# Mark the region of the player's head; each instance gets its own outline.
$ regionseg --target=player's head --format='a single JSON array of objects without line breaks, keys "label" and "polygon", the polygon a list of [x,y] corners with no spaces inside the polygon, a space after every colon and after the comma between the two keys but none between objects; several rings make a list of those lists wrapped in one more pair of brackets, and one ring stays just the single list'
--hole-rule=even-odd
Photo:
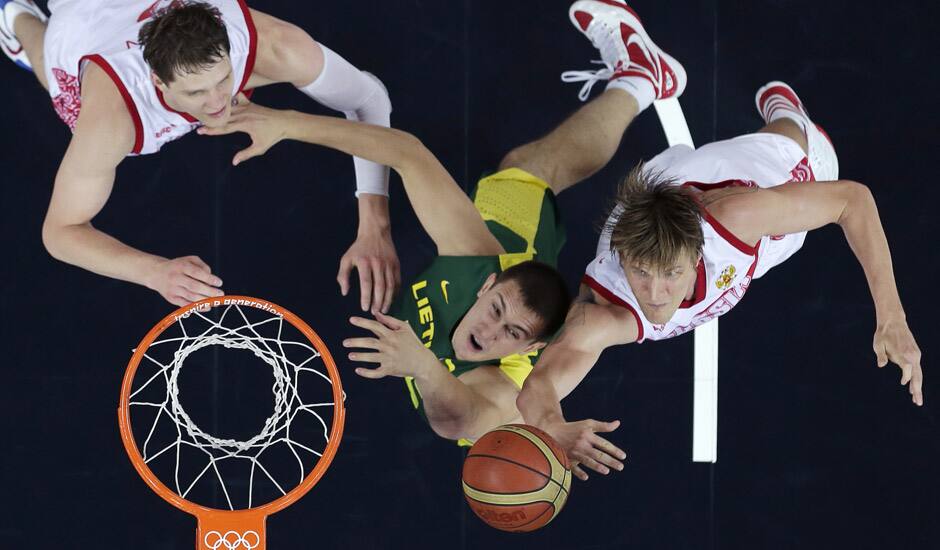
[{"label": "player's head", "polygon": [[691,192],[659,174],[646,172],[641,164],[632,170],[619,188],[612,210],[620,210],[620,216],[604,230],[611,232],[611,249],[619,253],[623,270],[646,318],[660,325],[670,320],[684,299],[692,292],[696,279],[696,267],[701,257],[704,240],[701,224],[701,208]]},{"label": "player's head", "polygon": [[229,57],[230,45],[227,32],[218,9],[206,3],[192,2],[170,8],[159,13],[140,29],[138,40],[143,50],[143,56],[151,69],[153,82],[164,95],[164,99],[174,108],[189,114],[208,126],[221,126],[227,121],[231,111],[233,80],[232,66]]},{"label": "player's head", "polygon": [[570,304],[570,296],[563,278],[555,268],[537,261],[527,261],[506,269],[498,275],[492,273],[479,290],[476,301],[454,330],[452,336],[452,345],[458,359],[470,361],[494,360],[518,353],[528,353],[544,346],[546,341],[562,326]]}]

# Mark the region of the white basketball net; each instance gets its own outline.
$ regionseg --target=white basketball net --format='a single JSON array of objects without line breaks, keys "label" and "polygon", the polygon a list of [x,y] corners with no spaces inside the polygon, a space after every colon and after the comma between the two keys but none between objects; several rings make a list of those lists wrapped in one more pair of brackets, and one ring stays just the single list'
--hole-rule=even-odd
[{"label": "white basketball net", "polygon": [[[330,427],[318,410],[330,415],[334,406],[333,401],[305,403],[299,391],[301,377],[315,376],[328,384],[327,391],[316,391],[317,396],[331,395],[332,383],[316,349],[278,313],[264,307],[271,315],[260,321],[251,322],[242,308],[263,309],[260,303],[224,305],[217,321],[206,316],[203,311],[190,310],[179,317],[176,324],[182,335],[163,338],[170,330],[166,330],[149,346],[139,365],[129,403],[132,413],[135,407],[158,408],[157,413],[139,450],[147,464],[160,458],[175,460],[174,491],[183,498],[207,476],[213,477],[221,488],[230,510],[237,509],[219,466],[225,461],[244,461],[250,469],[247,500],[249,508],[256,504],[253,500],[256,475],[264,476],[283,495],[301,483],[320,458],[329,438]],[[214,345],[249,351],[271,368],[274,376],[273,388],[274,412],[266,419],[260,432],[246,440],[222,439],[209,434],[194,423],[180,402],[179,377],[187,357],[198,350]],[[296,484],[287,485],[288,480],[278,479],[265,466],[265,453],[276,446],[285,446],[296,460],[297,472]],[[311,415],[322,427],[322,441],[304,444],[292,439],[291,424],[302,415]],[[180,464],[181,451],[186,447],[198,450],[205,462],[193,479],[182,479]],[[172,422],[176,440],[166,445],[152,441],[162,420]],[[284,339],[286,325],[304,341]],[[155,357],[172,354],[168,362],[162,362]],[[161,401],[153,400],[155,392],[166,394]]]}]

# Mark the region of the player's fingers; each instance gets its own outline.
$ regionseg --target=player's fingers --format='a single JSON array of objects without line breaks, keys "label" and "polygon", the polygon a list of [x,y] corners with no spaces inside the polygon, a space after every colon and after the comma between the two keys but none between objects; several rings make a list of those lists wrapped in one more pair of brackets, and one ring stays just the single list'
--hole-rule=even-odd
[{"label": "player's fingers", "polygon": [[353,316],[348,321],[353,325],[371,331],[381,337],[388,334],[388,329],[381,323],[377,321],[360,317]]},{"label": "player's fingers", "polygon": [[923,377],[922,371],[919,365],[915,367],[911,385],[911,390],[914,403],[920,406],[923,406],[923,395],[922,391]]},{"label": "player's fingers", "polygon": [[207,271],[207,272],[211,272],[211,267],[203,260],[199,256],[193,255],[182,258],[187,262],[194,265],[199,267]]},{"label": "player's fingers", "polygon": [[393,330],[397,330],[405,326],[405,322],[396,318],[385,314],[380,312],[376,312],[375,315],[376,319],[382,323],[385,326]]},{"label": "player's fingers", "polygon": [[398,289],[396,270],[394,266],[390,264],[386,264],[385,269],[385,296],[381,306],[381,313],[387,313],[394,297]]},{"label": "player's fingers", "polygon": [[337,274],[337,281],[340,287],[341,295],[346,296],[349,289],[349,278],[352,267],[352,263],[348,256],[342,256],[340,263],[339,270]]},{"label": "player's fingers", "polygon": [[594,432],[610,432],[616,430],[620,425],[620,421],[616,420],[608,422],[604,422],[593,420],[591,420],[589,424],[590,429]]},{"label": "player's fingers", "polygon": [[377,363],[381,363],[383,359],[383,353],[359,352],[352,352],[348,354],[349,360],[359,362]]},{"label": "player's fingers", "polygon": [[180,286],[188,292],[190,296],[193,295],[197,296],[197,300],[200,300],[206,297],[214,297],[224,295],[221,289],[207,285],[197,280],[190,278],[185,278],[180,282]]},{"label": "player's fingers", "polygon": [[188,305],[188,301],[178,295],[171,295],[169,296],[165,296],[165,299],[172,304],[178,306],[183,306]]},{"label": "player's fingers", "polygon": [[190,291],[184,287],[181,287],[177,293],[177,295],[184,299],[188,303],[196,302],[206,297],[198,294],[194,292]]},{"label": "player's fingers", "polygon": [[386,375],[378,369],[371,369],[359,367],[354,370],[356,374],[362,377],[370,379],[377,379],[384,378]]},{"label": "player's fingers", "polygon": [[884,345],[876,341],[873,349],[876,355],[877,361],[877,366],[880,368],[884,367],[888,362],[888,356]]},{"label": "player's fingers", "polygon": [[910,381],[912,373],[913,367],[910,363],[902,362],[899,366],[901,369],[902,373],[900,381],[900,385],[905,385]]},{"label": "player's fingers", "polygon": [[237,131],[231,121],[224,126],[218,127],[209,127],[203,126],[197,129],[197,133],[200,135],[216,136],[230,134]]},{"label": "player's fingers", "polygon": [[361,299],[361,308],[363,312],[369,311],[372,301],[372,288],[373,284],[372,273],[370,266],[365,258],[359,258],[355,263],[359,276]]},{"label": "player's fingers", "polygon": [[586,454],[582,454],[579,458],[580,464],[585,467],[604,475],[609,474],[610,470],[608,467],[594,459],[595,458]]},{"label": "player's fingers", "polygon": [[222,284],[222,280],[218,277],[212,274],[209,268],[204,264],[200,265],[195,263],[191,263],[188,265],[184,265],[182,271],[188,278],[210,286],[217,287]]},{"label": "player's fingers", "polygon": [[342,345],[347,348],[364,348],[378,350],[381,344],[380,340],[373,338],[350,338],[343,340]]},{"label": "player's fingers", "polygon": [[589,477],[587,473],[582,469],[578,463],[572,463],[572,472],[579,480],[584,481],[588,480]]},{"label": "player's fingers", "polygon": [[604,465],[610,468],[618,470],[618,471],[623,470],[623,464],[612,454],[600,447],[596,447],[592,454],[595,461]]},{"label": "player's fingers", "polygon": [[369,267],[373,274],[373,292],[371,308],[374,312],[379,310],[385,302],[386,284],[385,272],[380,262],[376,259],[369,260]]},{"label": "player's fingers", "polygon": [[256,147],[253,142],[252,145],[240,151],[234,156],[233,161],[233,166],[237,166],[241,163],[251,158],[261,155],[264,151],[260,147]]},{"label": "player's fingers", "polygon": [[621,461],[626,459],[626,453],[609,441],[597,435],[593,435],[591,441],[594,447],[616,459]]}]

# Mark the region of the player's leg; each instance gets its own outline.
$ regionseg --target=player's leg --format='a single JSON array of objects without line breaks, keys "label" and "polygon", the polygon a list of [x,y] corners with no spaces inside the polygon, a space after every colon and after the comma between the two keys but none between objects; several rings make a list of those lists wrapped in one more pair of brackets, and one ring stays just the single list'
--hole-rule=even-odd
[{"label": "player's leg", "polygon": [[24,69],[32,71],[44,88],[48,89],[45,75],[44,56],[44,40],[47,18],[44,14],[32,0],[0,0],[0,47],[8,57]]},{"label": "player's leg", "polygon": [[605,93],[581,108],[545,137],[514,149],[501,162],[500,168],[520,168],[548,182],[556,193],[590,176],[605,165],[617,150],[624,132],[637,114],[649,106],[653,100],[679,96],[685,88],[686,74],[680,63],[657,47],[649,37],[636,14],[623,2],[616,0],[581,0],[572,5],[569,12],[572,23],[589,38],[600,53],[606,68],[595,71],[573,71],[563,74],[563,80],[571,82],[586,81],[579,97],[586,99],[594,83],[601,80],[609,80]]},{"label": "player's leg", "polygon": [[831,140],[822,128],[811,120],[801,100],[790,86],[782,82],[774,81],[765,85],[758,90],[755,97],[756,106],[766,124],[757,132],[780,134],[795,141],[806,154],[816,178],[820,180],[838,180],[838,160]]}]

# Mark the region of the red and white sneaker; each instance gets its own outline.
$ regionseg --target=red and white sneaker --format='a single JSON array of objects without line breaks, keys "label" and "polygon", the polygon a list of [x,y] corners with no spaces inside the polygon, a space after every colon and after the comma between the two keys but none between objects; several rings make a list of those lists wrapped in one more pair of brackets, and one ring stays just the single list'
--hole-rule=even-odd
[{"label": "red and white sneaker", "polygon": [[594,83],[600,80],[614,81],[625,78],[643,78],[653,86],[654,100],[680,96],[684,90],[687,82],[686,72],[680,63],[657,47],[647,34],[637,14],[622,0],[578,0],[570,6],[569,15],[572,22],[592,43],[600,52],[603,61],[593,61],[606,67],[595,71],[567,71],[561,75],[564,82],[585,82],[579,94],[581,101],[586,100]]},{"label": "red and white sneaker", "polygon": [[755,102],[761,117],[768,123],[778,118],[782,111],[802,119],[806,134],[808,151],[807,157],[816,180],[823,181],[837,180],[839,170],[838,159],[832,141],[822,127],[816,124],[811,120],[807,111],[794,90],[788,84],[778,81],[772,81],[761,87],[756,93]]},{"label": "red and white sneaker", "polygon": [[9,58],[22,68],[31,72],[33,71],[32,66],[28,59],[22,46],[15,36],[13,29],[13,23],[18,15],[24,12],[31,14],[45,22],[49,19],[32,0],[0,0],[0,49]]}]

